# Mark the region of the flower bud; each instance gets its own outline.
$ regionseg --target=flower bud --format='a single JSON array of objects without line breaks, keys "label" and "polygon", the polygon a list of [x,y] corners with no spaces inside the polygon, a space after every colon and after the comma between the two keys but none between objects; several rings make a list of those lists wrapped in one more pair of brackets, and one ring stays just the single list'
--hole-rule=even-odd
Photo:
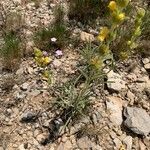
[{"label": "flower bud", "polygon": [[136,36],[140,36],[141,35],[141,31],[140,26],[139,27],[135,29],[134,34]]},{"label": "flower bud", "polygon": [[123,21],[125,18],[125,13],[120,13],[118,16],[118,20],[121,21]]},{"label": "flower bud", "polygon": [[137,14],[138,19],[139,18],[143,18],[145,15],[145,9],[141,8],[139,8]]},{"label": "flower bud", "polygon": [[109,6],[108,4],[108,8],[112,11],[116,10],[117,9],[117,5],[115,1],[110,1]]},{"label": "flower bud", "polygon": [[127,41],[127,45],[131,46],[130,45],[133,43],[131,41]]},{"label": "flower bud", "polygon": [[123,8],[127,6],[129,2],[129,0],[118,0],[118,5]]},{"label": "flower bud", "polygon": [[135,22],[135,26],[136,28],[140,26],[141,26],[142,22],[142,19],[140,18],[136,18]]},{"label": "flower bud", "polygon": [[113,22],[119,24],[125,19],[125,13],[119,13],[121,14],[114,13],[112,14]]},{"label": "flower bud", "polygon": [[134,42],[132,42],[131,46],[130,44],[130,49],[134,49],[137,48],[138,44]]}]

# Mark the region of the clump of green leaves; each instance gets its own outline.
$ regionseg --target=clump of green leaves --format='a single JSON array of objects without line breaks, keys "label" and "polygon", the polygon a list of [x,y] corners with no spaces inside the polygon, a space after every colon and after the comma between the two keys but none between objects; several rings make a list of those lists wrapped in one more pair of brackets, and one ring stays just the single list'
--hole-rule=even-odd
[{"label": "clump of green leaves", "polygon": [[67,125],[72,121],[75,121],[73,120],[78,118],[76,117],[80,117],[80,116],[85,114],[85,111],[86,113],[89,105],[90,105],[90,101],[89,98],[91,94],[91,93],[88,87],[84,88],[80,90],[77,88],[75,86],[74,82],[69,82],[71,83],[66,83],[61,87],[57,89],[57,100],[55,104],[60,109],[61,107],[61,112],[62,112],[60,116],[64,123]]},{"label": "clump of green leaves", "polygon": [[103,0],[70,0],[69,7],[69,13],[68,15],[70,20],[74,19],[83,23],[89,23],[94,21],[99,17],[97,16],[102,16],[106,11],[106,7],[105,3],[107,3],[102,1]]},{"label": "clump of green leaves", "polygon": [[15,69],[16,66],[17,68],[18,62],[21,56],[20,45],[20,39],[16,34],[12,32],[8,32],[4,37],[4,44],[1,50],[0,51],[1,55],[3,59],[3,63],[4,69],[10,70],[11,71]]},{"label": "clump of green leaves", "polygon": [[[64,11],[62,6],[60,5],[56,7],[56,9],[54,13],[55,19],[53,23],[47,28],[44,28],[38,31],[35,36],[35,39],[34,39],[36,47],[37,47],[42,50],[50,50],[52,48],[61,48],[65,46],[66,46],[69,36],[69,32],[65,23],[64,22]],[[56,39],[55,42],[54,42],[50,39],[54,38]]]}]

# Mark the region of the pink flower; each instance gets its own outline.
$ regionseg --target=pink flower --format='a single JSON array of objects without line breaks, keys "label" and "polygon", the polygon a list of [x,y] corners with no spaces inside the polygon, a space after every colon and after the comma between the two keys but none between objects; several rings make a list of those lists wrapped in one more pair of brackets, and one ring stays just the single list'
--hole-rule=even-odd
[{"label": "pink flower", "polygon": [[63,55],[62,51],[60,50],[56,50],[55,55],[57,57],[59,57]]}]

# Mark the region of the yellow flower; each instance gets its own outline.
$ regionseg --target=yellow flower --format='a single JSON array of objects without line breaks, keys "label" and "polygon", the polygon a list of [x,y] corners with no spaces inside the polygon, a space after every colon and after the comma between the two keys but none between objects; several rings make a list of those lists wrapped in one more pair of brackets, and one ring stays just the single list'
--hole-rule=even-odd
[{"label": "yellow flower", "polygon": [[108,35],[109,33],[109,29],[107,27],[103,27],[99,34],[97,38],[98,38],[99,41],[103,42]]},{"label": "yellow flower", "polygon": [[121,21],[123,21],[125,18],[125,13],[120,13],[118,16],[118,20]]},{"label": "yellow flower", "polygon": [[112,18],[114,23],[119,24],[125,19],[125,13],[121,13],[119,14],[115,12],[112,13]]},{"label": "yellow flower", "polygon": [[36,64],[40,66],[42,66],[44,59],[44,57],[35,57]]},{"label": "yellow flower", "polygon": [[43,64],[46,65],[47,65],[52,61],[50,57],[45,57],[43,61]]},{"label": "yellow flower", "polygon": [[110,1],[109,5],[108,6],[111,11],[113,11],[117,9],[117,5],[115,1]]}]

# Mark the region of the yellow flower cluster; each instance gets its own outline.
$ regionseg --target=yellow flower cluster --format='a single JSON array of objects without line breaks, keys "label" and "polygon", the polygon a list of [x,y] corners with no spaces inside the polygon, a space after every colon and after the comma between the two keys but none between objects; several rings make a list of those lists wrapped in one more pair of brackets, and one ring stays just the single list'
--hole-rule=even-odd
[{"label": "yellow flower cluster", "polygon": [[99,41],[103,42],[105,40],[109,33],[109,29],[107,27],[103,27],[100,32],[97,38],[98,38]]},{"label": "yellow flower cluster", "polygon": [[128,5],[129,1],[130,0],[118,0],[120,1],[115,2],[117,1],[110,1],[110,2],[108,6],[109,10],[110,9],[112,16],[112,21],[117,24],[119,24],[123,21],[125,20],[125,13],[122,12],[122,9]]},{"label": "yellow flower cluster", "polygon": [[45,66],[49,64],[52,60],[51,58],[46,56],[47,57],[44,57],[42,51],[40,49],[36,48],[34,48],[34,52],[35,58],[36,63],[40,66]]}]

